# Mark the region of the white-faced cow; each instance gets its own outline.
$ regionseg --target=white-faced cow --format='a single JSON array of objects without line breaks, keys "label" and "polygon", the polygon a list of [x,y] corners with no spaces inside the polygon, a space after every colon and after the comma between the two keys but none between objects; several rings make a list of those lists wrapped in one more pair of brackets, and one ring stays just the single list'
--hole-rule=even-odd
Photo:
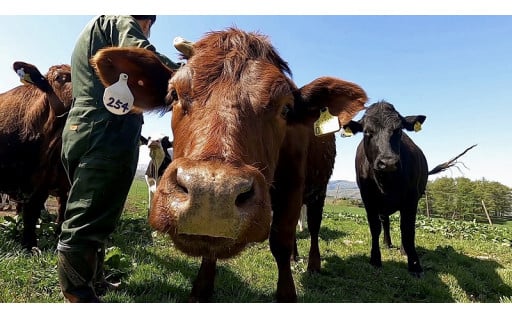
[{"label": "white-faced cow", "polygon": [[[207,301],[212,297],[217,260],[235,256],[251,242],[260,242],[269,239],[270,249],[277,263],[278,275],[276,298],[281,302],[291,302],[297,299],[290,263],[299,213],[309,186],[306,181],[317,172],[308,170],[308,157],[322,162],[326,152],[313,134],[313,125],[320,115],[320,110],[326,108],[344,125],[364,107],[367,97],[363,89],[356,84],[332,77],[320,77],[300,88],[296,87],[289,76],[292,72],[265,36],[230,28],[224,31],[210,32],[194,44],[193,56],[172,76],[149,50],[130,48],[108,48],[98,53],[92,60],[105,86],[116,82],[121,72],[129,75],[128,84],[135,98],[135,106],[150,108],[165,104],[172,109],[171,125],[174,138],[174,159],[162,176],[154,198],[149,220],[151,226],[157,230],[170,235],[175,247],[189,255],[202,257],[202,263],[192,289],[190,301]],[[165,85],[170,77],[167,89],[163,94],[160,86]],[[155,74],[166,73],[168,77],[160,78]]]},{"label": "white-faced cow", "polygon": [[58,219],[59,225],[63,218],[63,213],[68,191],[70,186],[60,159],[61,145],[61,135],[67,113],[71,106],[72,99],[70,65],[57,65],[51,67],[44,77],[35,66],[22,62],[15,62],[13,67],[25,85],[14,88],[0,95],[0,191],[8,194],[14,201],[19,202],[18,209],[22,216],[24,225],[22,237],[22,245],[29,249],[37,246],[37,240],[35,230],[40,213],[49,194],[56,195],[60,203]]},{"label": "white-faced cow", "polygon": [[163,173],[172,161],[171,152],[172,154],[172,143],[169,139],[169,136],[161,135],[156,136],[149,136],[146,140],[144,144],[148,147],[150,159],[148,166],[145,173],[145,180],[148,187],[148,211],[151,211],[151,203],[158,184]]},{"label": "white-faced cow", "polygon": [[379,237],[382,229],[381,222],[384,229],[384,243],[391,248],[391,240],[389,226],[389,216],[400,210],[400,224],[402,247],[408,258],[408,271],[415,276],[420,277],[423,272],[415,247],[415,226],[418,202],[425,191],[428,175],[440,172],[452,166],[454,161],[464,153],[449,161],[439,165],[429,172],[426,159],[422,151],[409,137],[403,130],[412,131],[418,131],[427,117],[422,115],[402,117],[392,104],[381,100],[367,108],[363,117],[358,121],[352,121],[344,127],[348,132],[349,128],[353,133],[363,132],[364,136],[357,149],[355,162],[357,182],[366,211],[372,239],[370,263],[378,268],[382,266],[381,255],[379,245]]}]

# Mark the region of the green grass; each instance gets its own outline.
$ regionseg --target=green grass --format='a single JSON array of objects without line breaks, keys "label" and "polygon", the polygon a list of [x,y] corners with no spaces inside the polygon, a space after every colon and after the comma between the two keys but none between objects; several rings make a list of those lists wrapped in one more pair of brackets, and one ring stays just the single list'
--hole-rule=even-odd
[{"label": "green grass", "polygon": [[[375,270],[369,263],[370,237],[364,209],[329,202],[325,207],[320,237],[320,247],[322,258],[322,273],[312,275],[306,272],[309,237],[307,231],[298,234],[299,261],[291,264],[300,302],[313,303],[359,303],[363,302],[382,303],[433,303],[474,302],[489,303],[512,302],[512,228],[509,224],[492,226],[469,222],[456,222],[418,217],[416,246],[426,275],[419,280],[408,274],[406,257],[397,249],[382,249],[383,267]],[[201,260],[187,256],[175,249],[168,237],[152,232],[147,223],[147,190],[143,180],[137,179],[132,186],[122,218],[108,245],[112,247],[107,256],[107,274],[122,281],[122,287],[119,291],[109,292],[103,297],[103,301],[120,303],[131,302],[143,303],[148,302],[186,302],[191,289],[191,283],[198,271]],[[54,248],[45,248],[39,256],[23,252],[8,227],[0,225],[0,302],[63,302],[56,274],[56,256]],[[214,302],[261,303],[273,302],[277,279],[277,268],[266,241],[251,246],[237,257],[219,262],[215,285]],[[394,245],[400,246],[399,215],[391,216],[391,233]]]}]

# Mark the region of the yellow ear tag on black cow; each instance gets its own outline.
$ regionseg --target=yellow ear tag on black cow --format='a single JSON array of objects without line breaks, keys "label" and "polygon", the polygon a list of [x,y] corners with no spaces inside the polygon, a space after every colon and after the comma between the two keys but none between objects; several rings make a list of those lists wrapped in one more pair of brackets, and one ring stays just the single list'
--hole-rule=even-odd
[{"label": "yellow ear tag on black cow", "polygon": [[339,121],[337,117],[330,114],[328,108],[323,108],[320,112],[320,116],[318,120],[314,122],[314,132],[316,136],[319,136],[339,131],[341,127]]},{"label": "yellow ear tag on black cow", "polygon": [[105,89],[103,99],[104,104],[108,111],[114,114],[119,115],[124,115],[130,112],[133,107],[134,97],[129,88],[127,84],[128,79],[128,75],[124,73],[121,73],[118,81]]},{"label": "yellow ear tag on black cow", "polygon": [[422,124],[418,121],[416,121],[414,125],[414,131],[417,132],[421,130],[422,128]]},{"label": "yellow ear tag on black cow", "polygon": [[353,135],[353,133],[349,127],[345,127],[347,128],[341,128],[341,129],[340,133],[341,137],[352,137]]}]

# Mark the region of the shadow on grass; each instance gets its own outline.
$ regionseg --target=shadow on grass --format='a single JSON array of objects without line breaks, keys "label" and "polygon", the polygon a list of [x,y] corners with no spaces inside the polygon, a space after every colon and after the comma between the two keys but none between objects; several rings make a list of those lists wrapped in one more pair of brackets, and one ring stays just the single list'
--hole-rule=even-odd
[{"label": "shadow on grass", "polygon": [[[323,240],[324,241],[330,241],[338,239],[347,236],[347,233],[343,232],[344,231],[333,230],[327,227],[321,227],[320,230],[319,235],[319,239]],[[307,229],[299,233],[297,230],[296,237],[298,239],[309,239],[310,235],[309,230]]]},{"label": "shadow on grass", "polygon": [[[329,302],[341,303],[352,302],[359,303],[363,302],[374,303],[448,303],[462,301],[453,297],[454,293],[462,292],[466,294],[468,302],[495,303],[499,302],[501,297],[512,297],[512,289],[497,275],[496,270],[504,266],[495,261],[470,257],[456,251],[450,246],[439,246],[434,250],[426,250],[422,248],[417,248],[419,256],[425,271],[425,275],[419,279],[408,274],[406,256],[402,262],[390,261],[383,261],[383,267],[379,269],[375,268],[369,264],[369,255],[355,255],[345,259],[335,256],[326,257],[321,273],[314,274],[306,273],[302,275],[300,279],[304,289],[304,294],[302,302],[326,302],[324,297],[328,294]],[[442,280],[445,274],[454,278],[458,287],[456,291]]]},{"label": "shadow on grass", "polygon": [[[137,265],[138,269],[132,269],[124,278],[125,280],[118,299],[114,294],[119,292],[112,292],[107,301],[126,301],[140,303],[158,303],[187,302],[192,288],[192,284],[198,273],[201,259],[185,256],[159,255],[156,251],[162,248],[154,248],[151,229],[144,218],[122,219],[110,243],[120,248],[123,253],[142,263]],[[231,270],[229,265],[224,265],[222,260],[218,261],[216,273],[214,293],[211,301],[225,303],[236,302],[240,303],[261,302],[272,302],[272,294],[266,294],[254,290],[235,273]],[[169,240],[169,250],[174,248]],[[131,276],[127,281],[126,276]]]}]

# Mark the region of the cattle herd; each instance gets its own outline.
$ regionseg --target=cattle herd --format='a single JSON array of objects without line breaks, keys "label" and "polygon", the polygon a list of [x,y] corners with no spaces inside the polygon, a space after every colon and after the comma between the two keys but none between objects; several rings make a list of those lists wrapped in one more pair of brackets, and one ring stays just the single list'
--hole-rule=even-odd
[{"label": "cattle herd", "polygon": [[[389,215],[400,210],[402,246],[408,258],[408,271],[418,277],[423,272],[414,244],[417,203],[424,192],[429,172],[425,156],[403,130],[418,131],[426,116],[402,116],[389,102],[381,101],[366,107],[367,93],[357,84],[333,77],[320,77],[299,88],[291,79],[291,70],[265,35],[229,28],[222,31],[210,32],[194,44],[194,51],[181,68],[175,71],[162,64],[153,52],[138,48],[105,48],[90,60],[105,87],[115,83],[121,73],[125,73],[138,110],[172,110],[172,144],[166,135],[140,139],[149,147],[151,160],[147,171],[149,224],[153,229],[169,235],[176,248],[189,255],[201,258],[201,265],[190,294],[190,301],[208,302],[213,294],[217,260],[236,256],[252,242],[268,241],[278,269],[276,300],[280,302],[296,302],[297,296],[290,263],[296,258],[296,229],[302,206],[307,207],[307,222],[311,240],[307,268],[311,273],[322,270],[318,239],[327,187],[336,160],[335,132],[316,135],[313,128],[326,109],[333,116],[346,135],[362,132],[364,136],[357,150],[355,161],[357,181],[366,210],[372,240],[370,263],[377,267],[382,266],[379,238],[383,225],[386,246],[392,246],[389,231]],[[69,184],[60,160],[61,138],[64,123],[72,102],[70,65],[53,65],[44,77],[32,64],[17,62],[12,66],[24,84],[0,95],[0,191],[16,202],[24,223],[22,245],[28,249],[37,248],[35,226],[48,195],[54,195],[60,202],[58,222],[62,222]],[[364,109],[364,116],[358,121],[351,120]]]}]

